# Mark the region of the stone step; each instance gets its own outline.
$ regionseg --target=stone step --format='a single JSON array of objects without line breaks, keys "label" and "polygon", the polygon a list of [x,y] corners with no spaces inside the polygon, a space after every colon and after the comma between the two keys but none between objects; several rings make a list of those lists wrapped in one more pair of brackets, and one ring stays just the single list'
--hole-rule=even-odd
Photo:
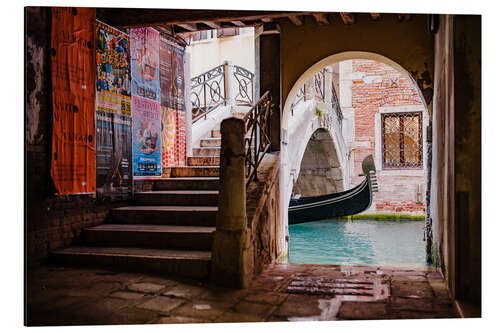
[{"label": "stone step", "polygon": [[218,206],[128,206],[112,209],[110,212],[110,220],[112,223],[129,224],[137,224],[142,223],[152,225],[180,225],[203,226],[216,226],[216,215],[218,210]]},{"label": "stone step", "polygon": [[104,224],[88,228],[83,230],[83,238],[86,244],[92,246],[134,247],[158,248],[167,249],[181,249],[188,250],[211,251],[212,243],[212,234],[216,227],[163,225],[135,224]]},{"label": "stone step", "polygon": [[[196,157],[219,157],[220,155],[220,147],[194,147],[193,150],[193,156]],[[252,152],[253,150],[253,144],[252,146]]]},{"label": "stone step", "polygon": [[50,254],[50,261],[56,264],[71,266],[76,266],[99,267],[109,269],[158,273],[205,280],[208,279],[211,260],[211,251],[188,251],[164,249],[131,248],[129,247],[88,247],[80,246],[78,247],[71,247],[61,250],[52,251]]},{"label": "stone step", "polygon": [[220,156],[220,147],[193,147],[193,156],[199,157],[206,156]]},{"label": "stone step", "polygon": [[236,112],[238,113],[233,113],[232,116],[236,118],[243,119],[245,117],[246,113],[247,112]]},{"label": "stone step", "polygon": [[221,138],[221,133],[220,129],[213,129],[211,132],[211,137],[214,138]]},{"label": "stone step", "polygon": [[245,115],[249,111],[251,107],[247,105],[233,105],[235,106],[231,106],[231,116],[240,117]]},{"label": "stone step", "polygon": [[219,177],[176,177],[174,178],[164,178],[153,181],[152,189],[153,191],[158,190],[218,190],[219,186]]},{"label": "stone step", "polygon": [[137,205],[148,205],[152,206],[157,205],[190,206],[218,206],[218,191],[208,190],[173,190],[171,191],[158,191],[138,192],[134,194],[134,200]]},{"label": "stone step", "polygon": [[187,160],[189,166],[219,166],[220,164],[220,157],[210,156],[196,156],[192,157],[188,157]]},{"label": "stone step", "polygon": [[206,138],[200,140],[200,147],[220,147],[221,145],[221,139],[219,138]]},{"label": "stone step", "polygon": [[176,178],[181,177],[219,177],[219,166],[188,166],[186,167],[180,167],[172,168],[171,172],[171,176]]}]

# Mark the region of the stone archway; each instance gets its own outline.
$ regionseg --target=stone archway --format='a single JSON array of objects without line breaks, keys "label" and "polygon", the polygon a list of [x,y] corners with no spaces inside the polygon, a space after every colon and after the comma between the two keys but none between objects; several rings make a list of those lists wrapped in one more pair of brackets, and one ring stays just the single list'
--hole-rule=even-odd
[{"label": "stone archway", "polygon": [[[364,59],[377,61],[385,64],[393,68],[397,71],[414,86],[421,100],[425,101],[424,94],[411,74],[400,65],[394,61],[377,53],[353,51],[351,52],[343,52],[331,55],[319,61],[304,72],[295,83],[287,96],[284,105],[282,117],[281,136],[282,140],[281,145],[280,181],[281,205],[284,208],[283,221],[284,234],[287,234],[288,222],[287,214],[290,195],[292,191],[293,183],[297,180],[300,169],[297,165],[297,159],[301,161],[312,133],[315,131],[311,129],[311,122],[306,121],[299,126],[294,126],[291,112],[292,108],[292,104],[300,88],[316,73],[328,66],[345,60],[356,59]],[[348,155],[341,129],[332,129],[330,134],[338,140],[334,140],[341,165],[344,160],[347,165]],[[344,181],[350,177],[347,175],[349,168],[342,166]],[[427,104],[423,102],[426,115],[429,112]],[[348,190],[348,185],[344,182],[344,190]],[[338,150],[339,144],[345,147]],[[304,147],[302,150],[297,147]]]}]

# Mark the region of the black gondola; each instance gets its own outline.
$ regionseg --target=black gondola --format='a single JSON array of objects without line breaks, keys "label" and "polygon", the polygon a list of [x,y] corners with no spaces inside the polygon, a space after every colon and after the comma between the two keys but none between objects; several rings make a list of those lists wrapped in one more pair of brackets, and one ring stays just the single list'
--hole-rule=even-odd
[{"label": "black gondola", "polygon": [[377,191],[377,187],[374,162],[372,155],[368,155],[362,162],[363,175],[365,178],[362,183],[351,189],[346,191],[330,194],[317,196],[305,197],[290,200],[288,212],[288,224],[295,224],[333,218],[357,214],[362,212],[370,207],[372,202],[372,192]]}]

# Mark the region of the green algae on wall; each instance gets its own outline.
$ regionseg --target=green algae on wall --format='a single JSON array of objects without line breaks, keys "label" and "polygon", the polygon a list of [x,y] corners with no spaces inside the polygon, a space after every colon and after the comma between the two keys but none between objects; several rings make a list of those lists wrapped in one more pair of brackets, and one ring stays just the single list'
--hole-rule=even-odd
[{"label": "green algae on wall", "polygon": [[402,215],[392,214],[356,214],[356,215],[341,217],[337,219],[342,220],[356,220],[373,219],[382,221],[385,220],[391,221],[398,220],[404,220],[419,221],[419,222],[425,219],[425,216]]}]

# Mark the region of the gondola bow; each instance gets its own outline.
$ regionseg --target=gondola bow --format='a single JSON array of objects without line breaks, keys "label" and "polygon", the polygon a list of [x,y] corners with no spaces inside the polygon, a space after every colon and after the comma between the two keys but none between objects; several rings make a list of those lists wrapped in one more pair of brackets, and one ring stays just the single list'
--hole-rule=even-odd
[{"label": "gondola bow", "polygon": [[291,199],[288,211],[288,220],[289,224],[296,224],[357,214],[362,212],[371,207],[373,192],[377,191],[377,186],[375,173],[376,173],[372,155],[368,155],[362,162],[362,167],[364,179],[358,186],[346,191],[325,195],[306,197],[302,197],[298,199]]}]

